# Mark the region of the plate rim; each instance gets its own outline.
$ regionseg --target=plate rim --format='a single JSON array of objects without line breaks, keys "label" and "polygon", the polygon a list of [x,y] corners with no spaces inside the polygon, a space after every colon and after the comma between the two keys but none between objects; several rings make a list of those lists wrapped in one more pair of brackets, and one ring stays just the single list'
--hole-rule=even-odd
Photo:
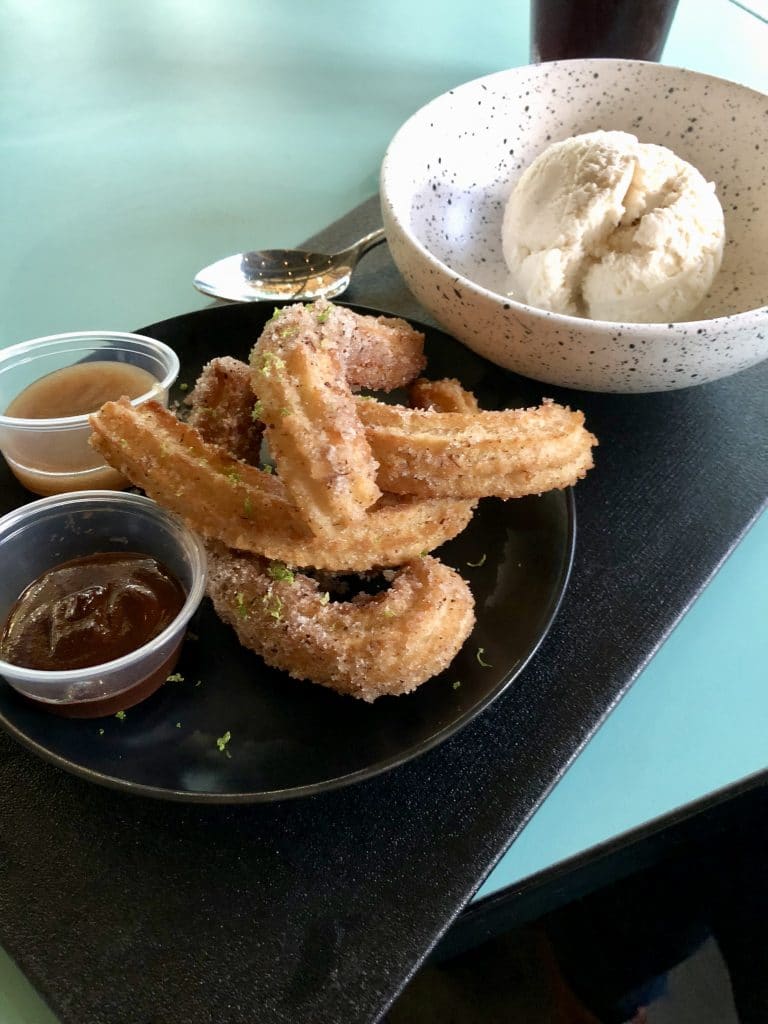
[{"label": "plate rim", "polygon": [[[568,588],[574,562],[577,532],[575,489],[568,486],[560,491],[565,503],[567,522],[565,543],[561,570],[557,585],[557,595],[551,606],[539,635],[524,658],[519,661],[502,677],[494,691],[478,706],[471,707],[428,739],[374,765],[340,776],[290,788],[264,791],[214,792],[183,790],[138,783],[87,767],[51,750],[27,735],[0,710],[0,725],[9,735],[43,760],[72,775],[99,786],[131,795],[169,802],[211,806],[265,804],[310,797],[351,786],[375,778],[417,758],[443,743],[492,705],[521,674],[541,647],[553,624]],[[261,304],[251,303],[226,303],[171,317],[135,331],[141,333],[176,320],[233,306],[251,308]],[[337,303],[362,313],[381,315],[394,315],[372,307],[342,302]],[[418,328],[451,336],[442,329],[407,316],[406,319]],[[3,686],[13,689],[5,680],[0,680]],[[289,302],[263,304],[283,306]],[[475,358],[483,359],[474,352]]]}]

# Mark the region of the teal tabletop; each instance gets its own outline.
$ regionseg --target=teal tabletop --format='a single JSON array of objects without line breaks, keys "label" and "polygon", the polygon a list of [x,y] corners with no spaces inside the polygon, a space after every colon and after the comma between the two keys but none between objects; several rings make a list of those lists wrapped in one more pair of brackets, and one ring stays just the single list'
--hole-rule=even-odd
[{"label": "teal tabletop", "polygon": [[[216,259],[246,249],[296,244],[375,192],[383,149],[401,123],[425,102],[456,84],[528,60],[527,4],[392,0],[385,5],[328,0],[325,4],[202,0],[35,0],[4,0],[0,69],[0,223],[4,242],[0,250],[0,345],[73,329],[127,330],[210,304],[190,284],[196,271]],[[548,798],[481,890],[485,896],[764,768],[768,694],[763,684],[768,645],[764,624],[768,610],[768,518],[758,522]],[[737,80],[765,92],[768,87],[768,28],[757,3],[681,0],[663,61]],[[0,956],[0,1020],[5,1024],[48,1024],[54,1017],[5,953]]]}]

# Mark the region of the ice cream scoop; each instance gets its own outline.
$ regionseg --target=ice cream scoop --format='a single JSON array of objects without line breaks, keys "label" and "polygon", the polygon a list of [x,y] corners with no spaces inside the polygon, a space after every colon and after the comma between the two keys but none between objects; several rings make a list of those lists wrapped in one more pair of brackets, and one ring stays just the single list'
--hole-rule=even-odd
[{"label": "ice cream scoop", "polygon": [[525,171],[507,201],[502,228],[503,251],[512,279],[511,295],[523,302],[555,312],[601,320],[645,323],[681,321],[690,315],[708,291],[721,264],[725,233],[723,212],[714,187],[697,169],[663,146],[640,142],[633,134],[615,131],[597,131],[566,139],[547,148]]}]

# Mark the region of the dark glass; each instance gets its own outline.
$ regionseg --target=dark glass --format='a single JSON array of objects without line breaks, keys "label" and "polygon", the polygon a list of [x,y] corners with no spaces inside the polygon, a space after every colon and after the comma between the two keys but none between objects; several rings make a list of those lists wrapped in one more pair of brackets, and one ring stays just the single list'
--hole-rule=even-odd
[{"label": "dark glass", "polygon": [[606,57],[659,61],[675,12],[678,0],[531,0],[531,51],[534,62],[575,58]]}]

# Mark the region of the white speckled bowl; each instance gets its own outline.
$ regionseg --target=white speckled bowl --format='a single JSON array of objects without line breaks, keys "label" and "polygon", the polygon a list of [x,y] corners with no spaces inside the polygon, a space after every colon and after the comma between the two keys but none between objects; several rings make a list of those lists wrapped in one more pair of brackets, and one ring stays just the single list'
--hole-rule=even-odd
[{"label": "white speckled bowl", "polygon": [[[448,331],[480,354],[506,368],[549,383],[596,391],[631,392],[670,390],[707,382],[742,370],[768,357],[768,97],[736,84],[686,70],[650,63],[616,60],[576,60],[516,68],[467,83],[432,101],[407,121],[390,144],[381,170],[382,213],[391,252],[411,291]],[[727,240],[723,265],[711,291],[688,322],[649,325],[594,321],[555,314],[509,299],[501,243],[501,226],[505,200],[524,169],[551,142],[600,128],[630,131],[644,141],[668,146],[715,182],[725,212]]]}]

